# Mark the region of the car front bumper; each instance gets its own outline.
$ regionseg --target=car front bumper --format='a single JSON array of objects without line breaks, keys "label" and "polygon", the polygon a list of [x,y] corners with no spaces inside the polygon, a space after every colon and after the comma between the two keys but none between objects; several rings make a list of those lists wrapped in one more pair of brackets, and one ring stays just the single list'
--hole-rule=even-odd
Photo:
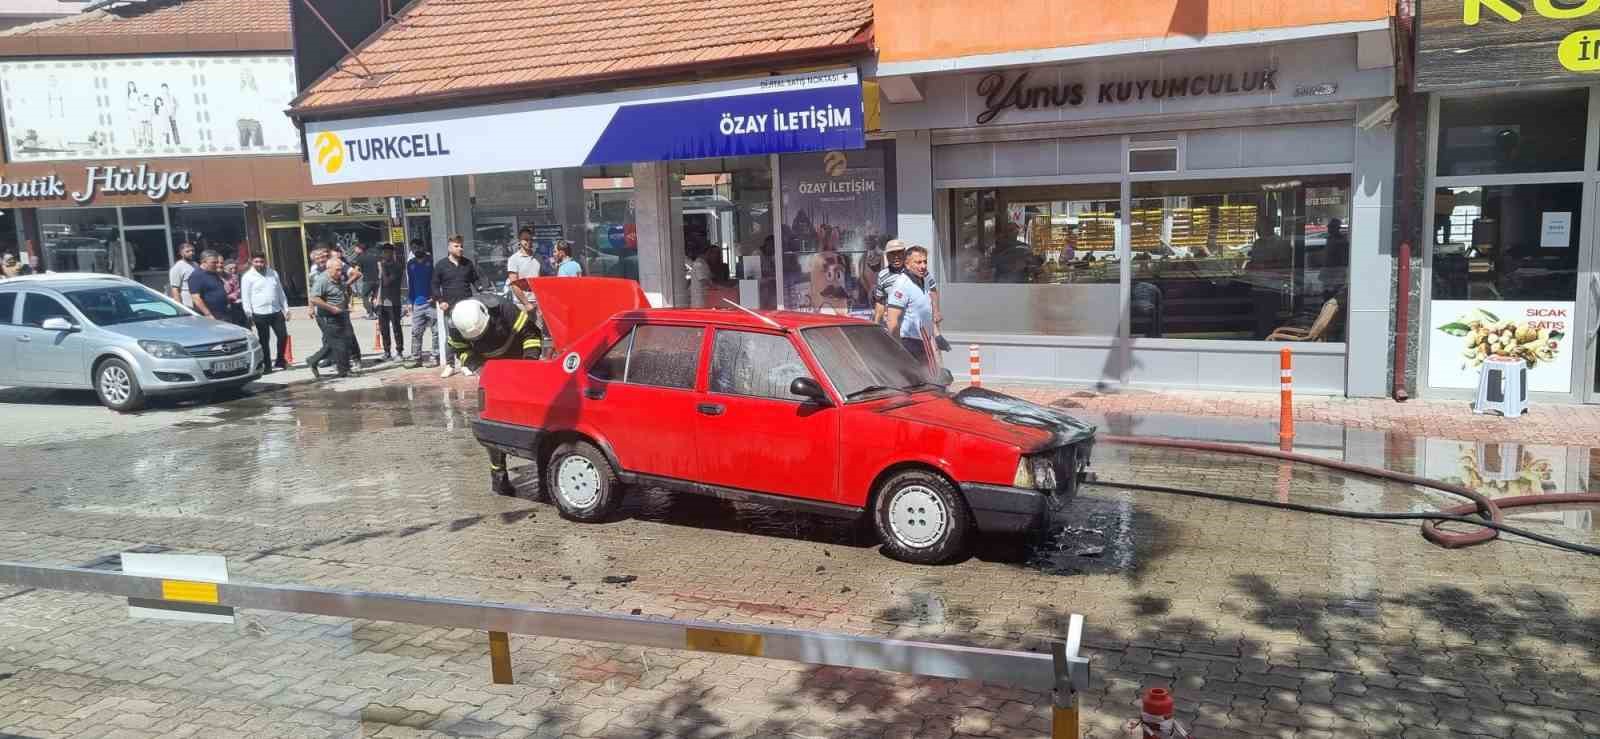
[{"label": "car front bumper", "polygon": [[977,528],[984,533],[1016,533],[1032,530],[1040,524],[1048,507],[1048,493],[1037,490],[1007,486],[973,483],[965,483],[961,486],[969,507],[973,513]]},{"label": "car front bumper", "polygon": [[[144,355],[139,357],[137,373],[141,388],[149,395],[164,395],[225,385],[243,385],[261,376],[265,357],[262,348],[258,346],[247,351],[220,357],[188,357],[164,359]],[[224,371],[214,369],[219,363],[240,361],[246,361],[243,369]]]}]

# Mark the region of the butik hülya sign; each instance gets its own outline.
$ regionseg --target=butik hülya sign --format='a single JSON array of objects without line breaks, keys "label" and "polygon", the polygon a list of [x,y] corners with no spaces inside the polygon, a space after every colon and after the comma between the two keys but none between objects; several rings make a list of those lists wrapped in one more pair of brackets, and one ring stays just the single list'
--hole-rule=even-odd
[{"label": "butik h\u00fclya sign", "polygon": [[190,173],[185,170],[162,171],[141,163],[136,167],[104,166],[89,166],[85,168],[85,177],[82,186],[70,187],[55,173],[23,180],[10,181],[0,178],[0,201],[50,200],[69,199],[79,204],[90,203],[98,194],[115,195],[141,193],[154,202],[160,202],[173,192],[186,192],[190,190]]},{"label": "butik h\u00fclya sign", "polygon": [[1507,85],[1582,79],[1600,71],[1600,0],[1422,0],[1416,76],[1419,89]]},{"label": "butik h\u00fclya sign", "polygon": [[307,123],[305,136],[314,184],[323,184],[499,172],[516,170],[863,148],[865,141],[861,85],[855,69],[713,82],[338,121]]}]

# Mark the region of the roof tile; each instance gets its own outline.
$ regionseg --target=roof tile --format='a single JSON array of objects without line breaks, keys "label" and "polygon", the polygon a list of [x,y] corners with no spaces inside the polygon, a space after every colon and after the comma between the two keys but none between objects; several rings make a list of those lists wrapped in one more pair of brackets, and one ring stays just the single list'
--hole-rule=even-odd
[{"label": "roof tile", "polygon": [[[316,82],[296,102],[297,112],[315,114],[319,108],[357,104],[380,105],[435,91],[465,92],[502,85],[551,83],[600,74],[638,72],[692,62],[718,63],[785,50],[823,49],[848,43],[871,23],[872,0],[835,0],[819,5],[813,0],[419,0],[396,21],[356,49],[362,65],[346,57],[337,69]],[[187,0],[181,5],[231,3],[237,0]],[[262,0],[265,5],[289,0]]]},{"label": "roof tile", "polygon": [[10,29],[0,33],[0,37],[63,38],[87,38],[114,35],[118,36],[259,33],[287,34],[290,30],[290,0],[182,0],[175,2],[169,0],[88,12]]}]

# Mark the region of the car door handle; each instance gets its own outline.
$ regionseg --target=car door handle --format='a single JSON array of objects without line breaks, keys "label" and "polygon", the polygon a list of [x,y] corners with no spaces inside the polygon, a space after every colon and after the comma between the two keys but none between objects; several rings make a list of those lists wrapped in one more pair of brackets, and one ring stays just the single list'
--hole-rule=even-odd
[{"label": "car door handle", "polygon": [[23,335],[25,336],[20,336],[16,337],[17,341],[23,343],[31,343],[31,337]]},{"label": "car door handle", "polygon": [[605,388],[590,387],[585,389],[583,392],[584,397],[591,400],[602,400],[605,396]]},{"label": "car door handle", "polygon": [[725,408],[723,405],[714,403],[702,403],[697,405],[697,410],[701,413],[705,415],[715,416],[720,415],[724,412]]}]

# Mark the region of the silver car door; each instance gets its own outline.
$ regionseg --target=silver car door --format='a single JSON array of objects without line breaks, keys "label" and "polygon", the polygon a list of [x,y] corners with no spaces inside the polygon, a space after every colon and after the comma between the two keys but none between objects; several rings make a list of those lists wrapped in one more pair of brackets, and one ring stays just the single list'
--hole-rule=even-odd
[{"label": "silver car door", "polygon": [[16,317],[16,309],[20,293],[15,291],[0,292],[0,384],[10,384],[20,381],[16,376],[16,356],[18,348],[18,338],[22,332],[13,324]]},{"label": "silver car door", "polygon": [[[90,379],[83,369],[83,354],[86,344],[83,334],[83,324],[59,298],[39,292],[25,292],[18,329],[22,334],[16,359],[19,372],[25,384],[59,386],[90,387]],[[64,318],[78,327],[77,331],[50,331],[43,328],[42,323],[49,318]]]}]

